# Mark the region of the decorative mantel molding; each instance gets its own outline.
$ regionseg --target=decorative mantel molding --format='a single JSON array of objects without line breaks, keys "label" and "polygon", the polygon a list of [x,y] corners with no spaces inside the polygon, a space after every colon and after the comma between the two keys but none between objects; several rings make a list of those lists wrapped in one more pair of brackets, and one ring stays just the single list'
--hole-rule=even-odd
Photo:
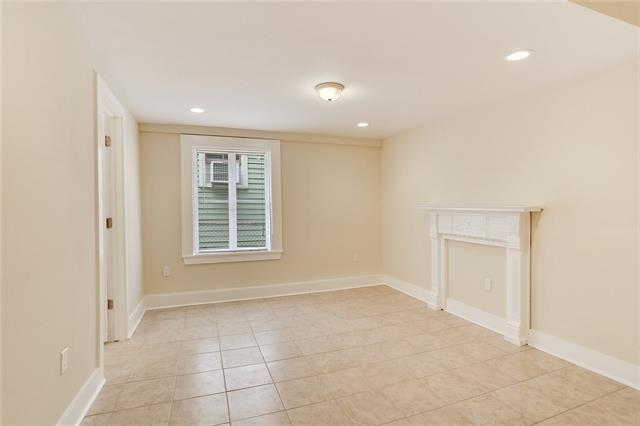
[{"label": "decorative mantel molding", "polygon": [[522,345],[527,344],[529,327],[530,281],[530,213],[543,211],[541,207],[525,206],[420,206],[419,209],[430,211],[430,222],[432,280],[432,290],[435,296],[436,308],[446,309],[448,289],[447,270],[447,240],[453,240],[506,248],[506,314],[504,330],[504,338],[511,343]]}]

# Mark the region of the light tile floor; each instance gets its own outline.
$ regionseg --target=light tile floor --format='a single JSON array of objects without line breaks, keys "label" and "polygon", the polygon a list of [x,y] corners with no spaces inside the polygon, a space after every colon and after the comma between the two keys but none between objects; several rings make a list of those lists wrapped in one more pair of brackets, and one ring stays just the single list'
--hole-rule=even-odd
[{"label": "light tile floor", "polygon": [[423,425],[438,424],[512,424],[587,425],[640,424],[640,392],[534,349],[507,344],[501,336],[445,312],[430,310],[421,302],[384,286],[241,302],[204,305],[148,312],[131,340],[105,346],[105,373],[107,382],[83,423],[87,425],[126,424],[340,425],[361,424]]}]

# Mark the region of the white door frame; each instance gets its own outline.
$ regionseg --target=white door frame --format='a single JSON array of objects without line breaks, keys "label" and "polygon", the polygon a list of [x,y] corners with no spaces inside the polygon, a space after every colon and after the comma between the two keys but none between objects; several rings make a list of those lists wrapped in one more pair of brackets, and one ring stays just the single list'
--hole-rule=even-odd
[{"label": "white door frame", "polygon": [[[126,340],[127,333],[126,253],[125,234],[123,160],[123,124],[125,113],[124,109],[101,78],[96,73],[96,116],[97,138],[96,144],[97,154],[97,194],[98,222],[97,227],[99,299],[98,306],[99,336],[98,340],[99,350],[99,365],[103,365],[103,349],[104,343],[107,339],[106,321],[107,315],[107,276],[112,277],[114,284],[114,291],[110,298],[113,299],[114,305],[112,318],[114,323],[110,340]],[[113,225],[111,229],[111,262],[107,264],[105,248],[106,217],[104,209],[105,200],[108,195],[112,201],[112,215]],[[110,185],[104,181],[103,164],[103,158],[106,149],[111,150],[111,173],[113,177]],[[113,128],[111,138],[111,147],[105,147],[104,116],[110,116],[113,120]]]}]

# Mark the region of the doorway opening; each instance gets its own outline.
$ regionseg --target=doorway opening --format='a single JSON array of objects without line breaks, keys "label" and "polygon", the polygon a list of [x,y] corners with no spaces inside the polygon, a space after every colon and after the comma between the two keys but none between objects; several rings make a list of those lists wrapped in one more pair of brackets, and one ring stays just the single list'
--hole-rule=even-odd
[{"label": "doorway opening", "polygon": [[101,78],[97,75],[97,106],[96,110],[97,144],[98,227],[97,231],[98,241],[99,287],[98,291],[99,339],[99,367],[104,364],[104,343],[123,340],[127,338],[125,249],[124,238],[124,209],[122,183],[123,169],[123,138],[124,112],[122,107]]}]

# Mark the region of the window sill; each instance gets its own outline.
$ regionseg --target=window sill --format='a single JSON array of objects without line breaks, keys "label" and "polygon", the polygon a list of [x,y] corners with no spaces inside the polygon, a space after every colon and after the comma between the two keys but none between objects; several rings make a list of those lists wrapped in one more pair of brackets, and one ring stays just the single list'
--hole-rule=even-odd
[{"label": "window sill", "polygon": [[268,251],[247,251],[229,252],[209,253],[186,256],[183,256],[183,260],[185,264],[199,264],[220,263],[237,262],[271,260],[276,260],[281,258],[282,250],[272,250]]}]

